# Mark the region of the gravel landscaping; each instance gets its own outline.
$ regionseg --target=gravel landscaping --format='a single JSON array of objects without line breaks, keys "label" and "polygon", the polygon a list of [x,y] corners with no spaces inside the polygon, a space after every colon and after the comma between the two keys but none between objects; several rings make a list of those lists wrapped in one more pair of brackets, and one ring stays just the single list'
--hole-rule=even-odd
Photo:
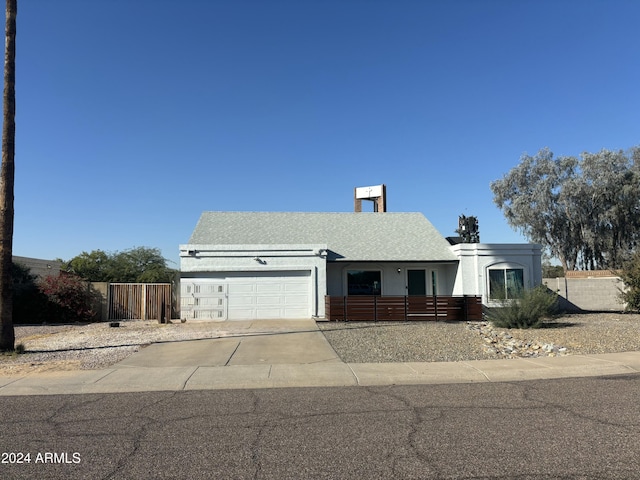
[{"label": "gravel landscaping", "polygon": [[[640,315],[630,314],[602,313],[565,316],[541,329],[519,330],[496,329],[485,322],[317,322],[318,326],[341,359],[349,363],[411,362],[463,361],[468,360],[607,353],[630,351],[640,351]],[[27,350],[24,354],[0,355],[0,375],[17,375],[46,371],[106,368],[138,351],[143,346],[154,342],[214,338],[230,334],[233,322],[227,322],[226,331],[207,322],[192,322],[161,325],[154,321],[127,321],[118,328],[110,328],[109,324],[16,326],[16,344],[23,344]]]},{"label": "gravel landscaping", "polygon": [[455,361],[582,354],[615,353],[629,351],[640,351],[640,314],[626,314],[603,313],[571,315],[562,317],[540,329],[506,329],[494,328],[485,322],[324,322],[317,323],[327,339],[343,361],[350,363],[413,362]]},{"label": "gravel landscaping", "polygon": [[467,322],[318,322],[319,327],[340,358],[346,363],[422,362],[445,361],[457,361],[493,358],[490,354],[484,352],[483,343],[479,335],[470,329]]},{"label": "gravel landscaping", "polygon": [[217,338],[222,334],[218,328],[212,328],[209,322],[159,324],[155,321],[121,321],[119,328],[113,328],[107,323],[56,325],[15,326],[16,345],[23,344],[27,350],[25,354],[0,355],[0,375],[15,375],[34,372],[105,368],[118,362],[137,352],[146,345],[154,342]]}]

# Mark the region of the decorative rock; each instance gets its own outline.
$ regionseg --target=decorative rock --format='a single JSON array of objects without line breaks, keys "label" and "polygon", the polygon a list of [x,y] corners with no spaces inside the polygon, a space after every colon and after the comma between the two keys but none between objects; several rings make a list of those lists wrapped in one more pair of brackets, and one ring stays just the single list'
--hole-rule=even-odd
[{"label": "decorative rock", "polygon": [[542,344],[535,342],[526,342],[515,339],[507,331],[496,331],[492,325],[488,322],[467,322],[468,328],[482,336],[484,344],[483,349],[486,354],[493,355],[499,358],[529,358],[543,356],[548,356],[553,357],[559,354],[564,355],[568,355],[568,349],[565,347],[559,347],[553,344]]}]

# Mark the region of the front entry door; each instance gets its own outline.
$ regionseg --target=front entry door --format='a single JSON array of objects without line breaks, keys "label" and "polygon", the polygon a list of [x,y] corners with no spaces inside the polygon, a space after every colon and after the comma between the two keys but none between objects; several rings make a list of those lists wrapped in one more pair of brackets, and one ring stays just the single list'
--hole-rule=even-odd
[{"label": "front entry door", "polygon": [[426,270],[407,270],[408,291],[408,295],[426,295]]}]

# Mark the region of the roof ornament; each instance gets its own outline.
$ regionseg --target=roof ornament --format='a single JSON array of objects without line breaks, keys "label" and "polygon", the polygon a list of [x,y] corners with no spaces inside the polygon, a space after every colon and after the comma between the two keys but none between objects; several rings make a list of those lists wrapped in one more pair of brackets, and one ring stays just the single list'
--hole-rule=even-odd
[{"label": "roof ornament", "polygon": [[456,231],[462,239],[462,243],[480,243],[479,229],[477,217],[473,216],[468,217],[464,215],[459,215],[459,226]]}]

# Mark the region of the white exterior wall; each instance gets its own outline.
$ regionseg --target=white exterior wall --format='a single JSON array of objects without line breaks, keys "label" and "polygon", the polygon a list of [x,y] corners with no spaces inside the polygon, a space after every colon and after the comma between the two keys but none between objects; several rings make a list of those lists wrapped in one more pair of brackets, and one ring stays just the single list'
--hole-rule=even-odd
[{"label": "white exterior wall", "polygon": [[299,245],[295,244],[279,245],[203,245],[188,244],[180,246],[180,262],[181,280],[200,278],[219,278],[225,273],[231,274],[235,272],[252,273],[259,275],[263,273],[275,274],[280,271],[284,275],[288,272],[308,271],[310,276],[312,295],[310,308],[311,316],[324,317],[324,297],[327,291],[326,276],[326,256],[327,246],[322,244],[311,244]]},{"label": "white exterior wall", "polygon": [[453,295],[475,295],[482,296],[483,304],[489,305],[488,292],[489,288],[488,284],[489,280],[488,271],[490,267],[519,268],[523,268],[525,288],[531,288],[542,283],[541,246],[536,244],[461,244],[453,245],[451,249],[460,259],[453,289]]},{"label": "white exterior wall", "polygon": [[381,270],[382,295],[406,295],[408,287],[407,276],[407,270],[425,270],[427,274],[427,291],[431,295],[431,271],[435,271],[437,278],[437,295],[452,295],[455,275],[457,266],[453,264],[425,263],[403,263],[351,262],[330,262],[327,267],[327,273],[328,295],[339,296],[347,295],[347,270]]}]

